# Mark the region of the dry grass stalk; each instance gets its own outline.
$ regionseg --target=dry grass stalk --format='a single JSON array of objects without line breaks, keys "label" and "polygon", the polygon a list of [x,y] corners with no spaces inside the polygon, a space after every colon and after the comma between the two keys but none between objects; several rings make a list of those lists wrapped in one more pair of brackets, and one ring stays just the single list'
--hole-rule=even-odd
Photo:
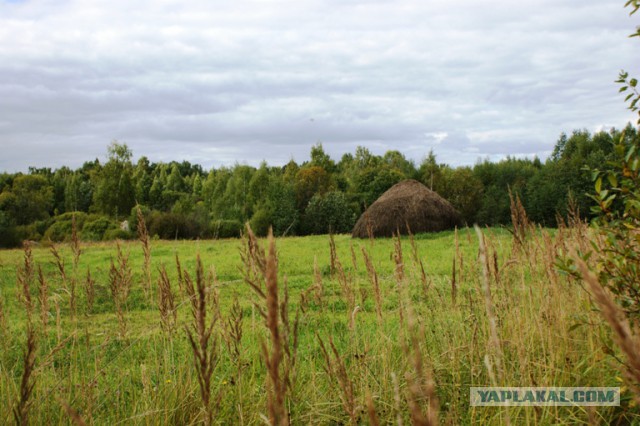
[{"label": "dry grass stalk", "polygon": [[358,406],[357,408],[353,381],[349,378],[344,360],[340,355],[335,346],[332,337],[329,337],[329,342],[333,357],[328,352],[322,340],[318,334],[317,336],[325,362],[324,369],[328,376],[332,379],[336,379],[340,389],[340,395],[343,406],[343,408],[349,417],[352,425],[358,424]]},{"label": "dry grass stalk", "polygon": [[144,286],[147,297],[151,298],[152,285],[151,282],[151,244],[144,217],[139,205],[136,207],[137,225],[137,232],[138,238],[141,243],[144,257],[145,286]]},{"label": "dry grass stalk", "polygon": [[45,356],[41,360],[38,366],[34,371],[34,375],[38,375],[40,373],[49,366],[53,364],[54,360],[54,356],[64,348],[71,340],[75,340],[76,336],[76,332],[73,332],[63,340],[57,343],[55,347]]},{"label": "dry grass stalk", "polygon": [[611,295],[599,281],[596,275],[590,271],[586,263],[574,252],[572,257],[583,279],[587,284],[590,292],[598,306],[602,315],[612,329],[614,340],[625,355],[627,362],[625,365],[625,374],[630,385],[630,388],[634,390],[637,402],[640,403],[640,337],[637,332],[633,332],[628,320]]},{"label": "dry grass stalk", "polygon": [[72,318],[75,318],[76,308],[76,302],[75,285],[76,283],[74,279],[69,279],[67,274],[64,260],[58,251],[55,245],[52,243],[50,250],[54,258],[54,262],[59,272],[62,282],[62,286],[64,290],[69,296],[69,306]]},{"label": "dry grass stalk", "polygon": [[38,274],[39,292],[38,296],[40,307],[40,316],[42,327],[42,331],[44,335],[46,335],[49,318],[49,311],[48,288],[48,284],[45,278],[40,266],[38,266]]},{"label": "dry grass stalk", "polygon": [[350,248],[352,264],[354,271],[358,271],[357,259],[356,255],[352,241],[350,241]]},{"label": "dry grass stalk", "polygon": [[283,347],[286,357],[286,361],[283,366],[284,370],[282,376],[285,383],[291,392],[293,392],[293,384],[295,380],[297,353],[299,341],[299,328],[301,315],[304,311],[306,294],[312,290],[311,286],[300,295],[300,302],[297,309],[294,321],[292,326],[289,319],[289,296],[287,275],[283,278],[283,299],[280,304],[280,317],[282,324],[282,335]]},{"label": "dry grass stalk", "polygon": [[345,300],[347,304],[347,314],[351,313],[355,309],[356,303],[356,293],[353,286],[352,279],[351,275],[347,276],[341,263],[337,256],[335,260],[335,265],[337,274],[337,278],[341,291],[342,296]]},{"label": "dry grass stalk", "polygon": [[24,366],[20,388],[20,396],[13,410],[14,418],[17,425],[29,425],[29,412],[32,402],[30,399],[32,395],[35,384],[35,377],[34,375],[37,345],[36,338],[36,334],[31,324],[29,324],[27,330],[27,344],[25,353],[23,358]]},{"label": "dry grass stalk", "polygon": [[359,306],[355,306],[355,307],[351,313],[350,320],[348,328],[353,331],[354,329],[355,331],[356,320],[356,316],[359,311],[360,311],[360,307]]},{"label": "dry grass stalk", "polygon": [[543,252],[545,265],[544,270],[550,282],[555,286],[558,284],[558,275],[556,265],[556,260],[558,256],[558,248],[554,242],[550,235],[548,231],[542,231],[542,235],[544,243],[544,248]]},{"label": "dry grass stalk", "polygon": [[396,280],[399,285],[403,282],[405,275],[403,255],[402,251],[402,247],[399,229],[398,232],[395,236],[394,243],[394,252],[393,257],[395,264],[395,274]]},{"label": "dry grass stalk", "polygon": [[484,295],[485,305],[489,326],[490,335],[488,343],[495,360],[500,376],[502,380],[502,350],[497,328],[497,317],[492,298],[490,283],[490,268],[487,256],[487,249],[484,234],[476,224],[475,229],[479,239],[479,259],[482,269],[482,290]]},{"label": "dry grass stalk", "polygon": [[452,267],[451,288],[451,296],[452,304],[455,308],[456,304],[457,289],[456,274],[456,259],[455,255],[454,255],[452,263]]},{"label": "dry grass stalk", "polygon": [[265,298],[266,296],[263,290],[265,284],[264,282],[266,270],[266,259],[265,252],[259,243],[255,235],[247,222],[243,236],[243,242],[240,254],[244,266],[241,270],[244,280],[259,294],[261,298]]},{"label": "dry grass stalk", "polygon": [[365,219],[366,233],[372,247],[374,246],[375,239],[374,235],[373,226],[373,222],[370,217],[368,211],[367,207],[365,205],[365,211],[364,215]]},{"label": "dry grass stalk", "polygon": [[361,247],[362,252],[369,279],[374,291],[374,298],[376,306],[376,314],[379,326],[382,324],[382,299],[381,292],[378,275],[376,271],[372,261],[364,247]]},{"label": "dry grass stalk", "polygon": [[61,310],[59,301],[58,297],[53,297],[56,314],[56,330],[57,342],[60,342],[62,339],[62,327]]},{"label": "dry grass stalk", "polygon": [[30,244],[25,241],[24,248],[24,263],[23,267],[18,267],[16,272],[18,288],[18,296],[25,308],[29,325],[32,322],[33,310],[34,309],[30,289],[34,274],[34,262]]},{"label": "dry grass stalk", "polygon": [[525,248],[526,237],[531,225],[523,205],[518,194],[514,195],[509,187],[509,192],[511,216],[513,228],[514,248],[521,249]]},{"label": "dry grass stalk", "polygon": [[85,282],[85,290],[86,304],[87,314],[91,313],[93,310],[95,299],[95,281],[91,275],[90,267],[87,267],[87,272]]},{"label": "dry grass stalk", "polygon": [[410,244],[412,251],[412,257],[414,265],[419,271],[420,275],[420,279],[422,286],[425,297],[429,290],[430,282],[427,276],[424,266],[423,262],[420,258],[417,245],[413,234],[410,227],[409,223],[407,221],[406,227],[409,238]]},{"label": "dry grass stalk", "polygon": [[[292,326],[289,320],[289,296],[286,276],[283,281],[283,300],[279,301],[278,278],[278,259],[272,229],[268,234],[268,256],[258,242],[247,224],[246,245],[249,249],[244,249],[242,254],[246,270],[258,264],[257,272],[263,276],[257,277],[250,273],[243,272],[245,280],[255,292],[265,306],[257,302],[253,304],[261,316],[265,319],[271,342],[270,347],[263,341],[261,345],[263,356],[267,369],[267,401],[270,423],[274,425],[284,425],[289,423],[289,416],[285,406],[288,391],[293,390],[298,342],[299,323],[302,309],[306,304],[306,298],[311,291],[321,291],[322,283],[313,285],[301,295],[301,303]],[[316,265],[315,280],[321,279]],[[257,282],[264,283],[265,291],[259,286]]]},{"label": "dry grass stalk", "polygon": [[186,295],[186,290],[184,286],[184,281],[181,263],[180,262],[178,254],[176,252],[175,257],[176,267],[177,273],[178,287],[182,296]]},{"label": "dry grass stalk", "polygon": [[233,362],[239,367],[242,353],[243,320],[244,314],[237,295],[235,295],[229,315],[226,322],[223,322],[224,328],[224,333],[223,335],[230,355]]},{"label": "dry grass stalk", "polygon": [[86,426],[86,422],[83,419],[81,415],[66,402],[58,398],[59,405],[60,404],[73,424],[77,426]]},{"label": "dry grass stalk", "polygon": [[193,320],[191,327],[185,327],[194,357],[194,364],[196,369],[200,390],[202,404],[206,414],[205,424],[210,425],[213,420],[213,409],[211,405],[211,379],[218,362],[218,342],[212,332],[217,321],[217,316],[213,315],[211,320],[207,321],[207,288],[201,259],[198,253],[196,261],[196,279],[195,286],[187,271],[184,275],[185,286],[190,297]]},{"label": "dry grass stalk", "polygon": [[129,254],[125,255],[122,251],[119,241],[117,244],[117,254],[116,263],[111,259],[109,274],[109,286],[115,306],[119,325],[121,338],[125,339],[127,330],[127,323],[125,314],[126,308],[126,302],[130,292],[132,281],[132,273],[128,262]]},{"label": "dry grass stalk", "polygon": [[74,213],[72,216],[72,228],[71,243],[71,247],[73,255],[74,270],[77,269],[82,251],[80,246],[80,242],[77,231],[76,217]]},{"label": "dry grass stalk", "polygon": [[279,320],[280,314],[280,306],[278,301],[277,258],[275,243],[271,229],[268,236],[269,245],[268,256],[265,260],[265,278],[266,292],[265,296],[266,306],[266,325],[271,337],[271,351],[267,350],[267,346],[263,341],[262,348],[268,374],[268,408],[271,425],[288,425],[288,414],[285,407],[285,397],[287,390],[286,383],[280,373],[281,366],[283,359],[283,339],[280,332]]},{"label": "dry grass stalk", "polygon": [[368,390],[366,396],[367,408],[367,412],[371,426],[380,426],[380,421],[377,415],[375,407],[371,394]]},{"label": "dry grass stalk", "polygon": [[[411,359],[414,375],[406,373],[407,387],[407,401],[412,422],[412,425],[429,426],[438,425],[439,402],[435,390],[435,385],[431,375],[425,367],[418,339],[418,328],[415,322],[414,314],[412,309],[408,309],[408,330],[410,339],[411,347],[404,347],[404,351],[406,356]],[[429,407],[425,415],[421,407],[421,401],[428,401]]]},{"label": "dry grass stalk", "polygon": [[336,272],[337,264],[336,266],[337,258],[337,252],[333,233],[329,234],[330,257],[330,273],[332,278],[333,278]]},{"label": "dry grass stalk", "polygon": [[404,295],[405,288],[404,283],[405,274],[401,240],[399,229],[398,232],[394,237],[394,250],[393,257],[395,264],[395,269],[394,273],[397,285],[396,288],[398,293],[399,307],[399,314],[401,323],[404,323],[405,314]]},{"label": "dry grass stalk", "polygon": [[171,284],[165,267],[162,265],[159,269],[158,288],[159,286],[158,305],[161,321],[161,327],[168,335],[172,335],[177,323],[177,311],[175,307],[175,296],[171,288]]},{"label": "dry grass stalk", "polygon": [[313,287],[315,291],[315,297],[316,301],[320,306],[323,310],[323,300],[324,290],[322,276],[320,272],[316,256],[314,256],[314,285]]},{"label": "dry grass stalk", "polygon": [[402,401],[400,391],[399,382],[396,374],[392,371],[391,375],[394,391],[394,410],[396,414],[396,426],[403,426],[402,407]]}]

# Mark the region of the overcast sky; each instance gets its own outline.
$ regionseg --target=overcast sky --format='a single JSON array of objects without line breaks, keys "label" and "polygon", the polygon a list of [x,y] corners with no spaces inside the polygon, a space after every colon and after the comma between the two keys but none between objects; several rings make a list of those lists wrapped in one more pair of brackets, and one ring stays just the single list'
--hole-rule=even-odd
[{"label": "overcast sky", "polygon": [[311,0],[199,0],[179,1],[157,0],[0,0],[0,171],[25,171],[28,166],[79,167],[84,161],[106,157],[106,147],[113,139],[129,145],[136,159],[143,154],[153,161],[187,160],[208,167],[241,163],[256,165],[263,159],[272,165],[308,160],[311,146],[319,141],[335,160],[362,144],[378,155],[395,148],[419,163],[432,148],[440,161],[455,165],[474,164],[479,158],[497,160],[509,155],[547,158],[561,132],[584,128],[593,131],[634,121],[614,83],[621,68],[640,76],[640,41],[626,38],[640,22],[623,8],[624,0]]}]

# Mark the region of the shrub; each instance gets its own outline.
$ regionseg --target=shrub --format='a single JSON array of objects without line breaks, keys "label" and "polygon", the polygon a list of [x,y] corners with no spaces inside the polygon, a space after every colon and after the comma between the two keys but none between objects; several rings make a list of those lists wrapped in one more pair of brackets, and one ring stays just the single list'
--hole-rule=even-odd
[{"label": "shrub", "polygon": [[116,224],[104,216],[99,216],[92,219],[87,219],[82,230],[81,235],[82,240],[99,241],[103,240],[106,231],[112,229],[117,229]]},{"label": "shrub", "polygon": [[251,219],[250,225],[254,233],[258,236],[263,237],[267,235],[269,227],[272,225],[272,215],[266,208],[262,208],[256,211]]},{"label": "shrub", "polygon": [[629,126],[621,135],[614,148],[616,159],[608,163],[605,169],[592,171],[595,184],[595,192],[592,197],[596,204],[591,211],[598,216],[593,221],[603,238],[602,247],[597,247],[596,268],[600,281],[615,295],[619,304],[633,321],[640,321],[640,146],[640,136],[637,131]]},{"label": "shrub", "polygon": [[147,225],[150,235],[157,235],[162,239],[189,239],[200,238],[206,236],[208,232],[205,225],[191,215],[187,216],[181,214],[153,212]]},{"label": "shrub", "polygon": [[0,247],[6,248],[19,246],[20,240],[14,222],[10,219],[9,215],[2,211],[0,211]]},{"label": "shrub", "polygon": [[57,221],[52,224],[46,231],[44,235],[44,240],[49,240],[55,242],[60,242],[68,240],[71,238],[72,228],[72,223],[69,219],[68,221]]},{"label": "shrub", "polygon": [[303,227],[306,232],[310,234],[324,234],[329,232],[340,233],[349,233],[353,227],[356,218],[354,212],[350,209],[348,201],[343,193],[337,192],[330,192],[323,196],[319,195],[314,195],[310,201],[305,211]]},{"label": "shrub", "polygon": [[134,238],[135,234],[131,232],[120,229],[108,229],[104,234],[103,239],[104,241],[120,239],[121,240],[129,240]]},{"label": "shrub", "polygon": [[[71,238],[72,230],[72,220],[75,215],[77,233],[81,231],[88,217],[87,213],[81,212],[68,212],[57,216],[48,221],[50,224],[44,233],[43,239],[55,242],[60,242],[69,240]],[[34,222],[34,226],[32,229],[30,224],[24,231],[30,235],[29,239],[36,239],[41,232],[46,223],[45,221]]]}]

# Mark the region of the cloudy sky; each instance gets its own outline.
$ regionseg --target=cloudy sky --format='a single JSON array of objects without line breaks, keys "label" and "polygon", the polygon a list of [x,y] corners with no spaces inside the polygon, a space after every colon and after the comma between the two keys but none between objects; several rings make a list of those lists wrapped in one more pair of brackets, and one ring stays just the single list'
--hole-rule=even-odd
[{"label": "cloudy sky", "polygon": [[640,41],[627,38],[640,20],[623,8],[624,0],[223,0],[136,0],[0,0],[0,171],[24,171],[28,166],[77,167],[87,160],[106,157],[106,147],[113,139],[128,144],[136,158],[144,154],[153,161],[187,160],[208,167],[239,163],[257,164],[264,159],[273,164],[308,160],[311,145],[320,142],[335,160],[362,144],[378,155],[395,148],[418,162],[433,148],[439,160],[453,165],[474,164],[479,158],[497,160],[507,155],[547,157],[561,132],[584,128],[593,131],[634,121],[614,83],[620,68],[640,75]]}]

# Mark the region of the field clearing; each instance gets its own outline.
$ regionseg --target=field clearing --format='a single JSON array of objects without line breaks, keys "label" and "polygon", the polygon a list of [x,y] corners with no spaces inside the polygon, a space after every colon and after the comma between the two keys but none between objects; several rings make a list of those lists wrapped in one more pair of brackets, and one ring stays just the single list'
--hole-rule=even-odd
[{"label": "field clearing", "polygon": [[[621,407],[490,408],[469,406],[470,386],[622,386],[608,327],[594,310],[583,287],[555,269],[555,255],[588,238],[577,231],[537,230],[523,246],[513,246],[513,236],[505,229],[484,229],[487,256],[479,256],[479,237],[473,228],[401,239],[353,240],[348,235],[335,235],[336,255],[331,255],[329,236],[277,238],[279,302],[283,302],[278,325],[285,353],[278,374],[288,379],[281,393],[291,424],[394,424],[420,424],[421,419],[447,424],[588,424],[591,419],[606,423],[639,421],[637,407],[629,407],[629,397],[623,391]],[[175,262],[196,281],[198,253],[203,263],[208,318],[217,318],[212,335],[215,345],[209,408],[215,424],[264,424],[271,416],[273,388],[261,346],[274,353],[273,341],[255,303],[267,311],[268,307],[246,281],[258,271],[240,257],[246,240],[151,241],[151,290],[146,290],[145,256],[140,241],[119,242],[132,278],[130,291],[118,309],[110,288],[111,261],[119,269],[116,243],[79,244],[82,250],[76,267],[69,243],[57,246],[67,277],[64,281],[49,247],[33,247],[34,272],[29,282],[37,344],[29,420],[34,424],[71,424],[74,411],[88,424],[196,424],[207,420],[186,327],[194,331],[190,299]],[[28,319],[16,269],[25,267],[23,250],[0,251],[0,300],[5,320],[0,325],[3,349],[0,355],[0,424],[10,423],[21,392]],[[163,264],[176,302],[177,322],[168,329],[161,326],[158,280]],[[90,310],[86,291],[88,269],[94,284],[95,299]],[[38,265],[47,284],[46,306],[43,310]],[[75,316],[70,303],[70,289],[75,280]],[[380,285],[377,293],[373,269]],[[371,258],[367,269],[364,252]]]}]

